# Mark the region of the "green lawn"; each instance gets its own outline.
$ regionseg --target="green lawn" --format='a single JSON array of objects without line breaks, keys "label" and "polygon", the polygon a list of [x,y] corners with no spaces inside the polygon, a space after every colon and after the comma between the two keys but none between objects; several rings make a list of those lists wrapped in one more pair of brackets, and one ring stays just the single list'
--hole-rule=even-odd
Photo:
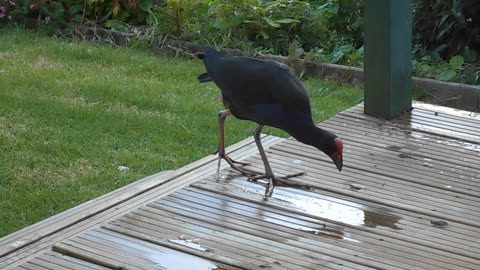
[{"label": "green lawn", "polygon": [[[219,92],[213,84],[200,84],[195,77],[205,69],[200,61],[180,58],[158,57],[149,52],[128,48],[114,48],[51,38],[44,35],[20,29],[7,28],[0,31],[0,237],[146,176],[164,170],[178,168],[211,153],[217,147],[217,111],[223,108],[217,97]],[[362,90],[351,86],[311,79],[305,82],[312,98],[315,120],[320,121],[359,102],[362,96]],[[227,143],[231,144],[251,135],[254,124],[232,119],[227,120]],[[267,128],[265,132],[283,136],[287,134]],[[118,171],[117,166],[128,166],[130,171]]]}]

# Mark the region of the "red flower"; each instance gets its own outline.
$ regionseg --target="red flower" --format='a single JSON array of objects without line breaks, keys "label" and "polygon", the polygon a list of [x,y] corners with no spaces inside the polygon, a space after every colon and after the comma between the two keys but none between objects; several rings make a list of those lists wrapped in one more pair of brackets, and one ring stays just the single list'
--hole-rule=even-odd
[{"label": "red flower", "polygon": [[40,5],[41,4],[37,2],[35,3],[30,3],[29,8],[31,9],[35,9],[39,7]]}]

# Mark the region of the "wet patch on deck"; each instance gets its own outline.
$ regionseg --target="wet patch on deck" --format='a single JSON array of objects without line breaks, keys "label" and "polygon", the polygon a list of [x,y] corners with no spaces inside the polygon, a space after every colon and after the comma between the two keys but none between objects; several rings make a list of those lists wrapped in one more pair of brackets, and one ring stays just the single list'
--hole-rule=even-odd
[{"label": "wet patch on deck", "polygon": [[[194,256],[184,252],[158,245],[106,230],[96,229],[80,236],[64,242],[53,247],[53,252],[70,258],[88,263],[90,266],[103,267],[110,269],[163,269],[170,270],[187,269],[210,270],[216,270],[239,269],[232,267],[222,265],[200,257]],[[174,241],[181,245],[185,244],[192,248],[199,249],[199,246],[193,245],[187,241],[182,242]]]},{"label": "wet patch on deck", "polygon": [[[367,226],[372,227],[383,226],[395,229],[400,229],[397,225],[400,218],[390,213],[386,208],[380,209],[376,209],[355,203],[327,196],[323,196],[312,192],[276,186],[273,197],[268,199],[268,203],[280,205],[279,207],[287,208],[293,211],[296,211],[325,220],[355,226]],[[260,195],[264,193],[265,187],[256,183],[249,182],[245,177],[241,177],[231,173],[228,177],[219,177],[224,180],[232,187],[236,187],[244,192],[251,194]]]}]

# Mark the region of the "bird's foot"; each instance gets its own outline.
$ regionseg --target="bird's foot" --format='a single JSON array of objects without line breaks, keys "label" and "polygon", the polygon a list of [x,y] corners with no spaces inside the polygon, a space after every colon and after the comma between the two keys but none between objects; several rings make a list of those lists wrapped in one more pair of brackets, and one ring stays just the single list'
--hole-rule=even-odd
[{"label": "bird's foot", "polygon": [[221,156],[220,154],[219,157],[217,169],[217,173],[218,173],[220,169],[220,165],[221,159],[223,159],[229,164],[231,168],[239,172],[243,175],[251,177],[253,177],[259,174],[253,171],[247,169],[241,168],[234,164],[240,164],[238,165],[245,166],[250,165],[250,163],[248,163],[236,161],[232,159],[225,154],[226,155]]},{"label": "bird's foot", "polygon": [[312,189],[313,187],[306,184],[301,183],[290,180],[287,179],[290,178],[299,176],[304,175],[306,174],[302,171],[301,173],[297,173],[288,175],[281,177],[270,177],[264,174],[265,175],[259,175],[252,177],[248,178],[248,181],[253,181],[255,182],[261,179],[266,179],[270,180],[266,187],[266,191],[263,199],[267,199],[272,196],[273,192],[275,186],[292,187],[295,188]]},{"label": "bird's foot", "polygon": [[[219,158],[223,158],[224,159],[231,165],[231,163],[238,164],[240,164],[242,166],[246,166],[250,165],[250,163],[240,162],[232,159],[225,154],[223,157],[220,154],[219,157]],[[213,155],[219,154],[219,151],[217,148],[212,154]]]}]

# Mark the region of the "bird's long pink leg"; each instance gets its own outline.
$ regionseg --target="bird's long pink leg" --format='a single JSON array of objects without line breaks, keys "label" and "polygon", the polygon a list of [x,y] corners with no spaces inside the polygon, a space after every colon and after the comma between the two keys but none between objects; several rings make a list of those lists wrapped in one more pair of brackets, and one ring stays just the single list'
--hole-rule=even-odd
[{"label": "bird's long pink leg", "polygon": [[300,173],[292,174],[281,177],[275,177],[272,170],[267,158],[263,147],[261,143],[261,131],[264,125],[258,125],[255,130],[253,135],[265,168],[265,174],[256,176],[249,179],[250,181],[254,181],[265,178],[270,180],[266,188],[265,199],[272,196],[275,185],[279,185],[292,187],[309,188],[313,188],[308,185],[299,183],[293,181],[287,180],[289,178],[304,175],[304,172]]},{"label": "bird's long pink leg", "polygon": [[226,155],[225,146],[225,140],[224,123],[227,116],[231,115],[231,113],[228,109],[223,111],[218,112],[219,128],[219,146],[217,152],[218,150],[219,157],[217,169],[217,173],[219,172],[221,159],[224,159],[231,167],[244,175],[251,176],[255,176],[256,174],[250,171],[240,168],[234,164],[247,165],[249,164],[247,163],[239,162],[231,159],[231,158]]}]

